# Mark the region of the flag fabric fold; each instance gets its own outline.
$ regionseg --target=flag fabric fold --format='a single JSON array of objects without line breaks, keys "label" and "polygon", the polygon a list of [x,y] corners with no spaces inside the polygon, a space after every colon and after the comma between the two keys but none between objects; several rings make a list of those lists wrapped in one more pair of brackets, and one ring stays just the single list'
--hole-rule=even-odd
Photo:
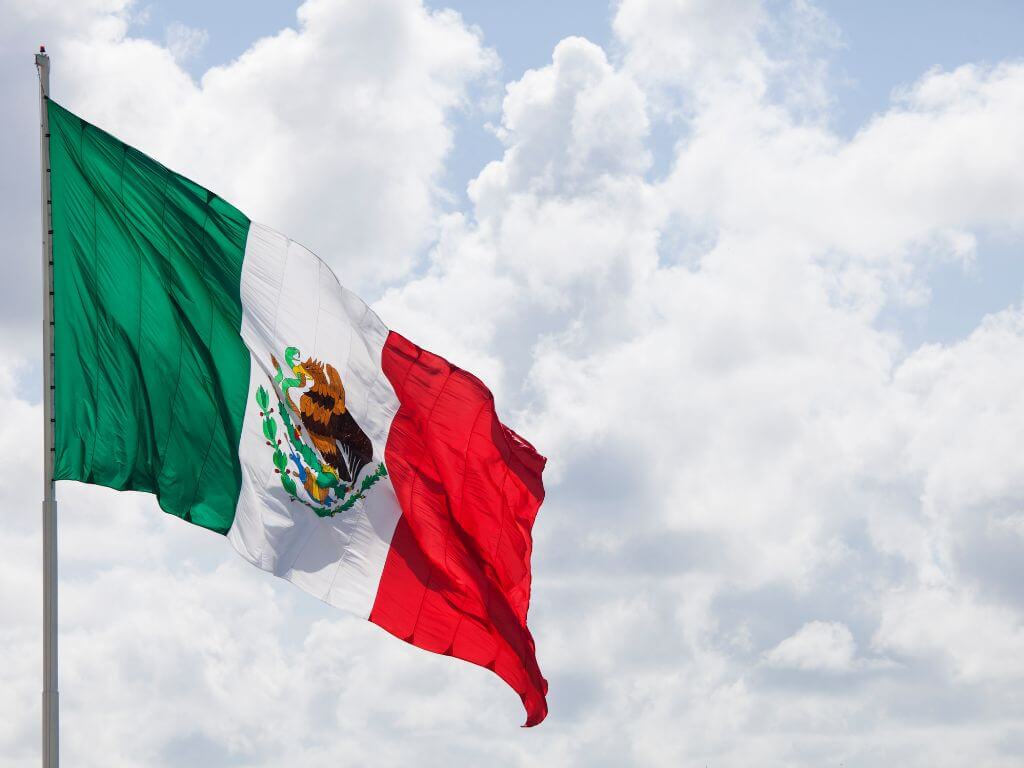
[{"label": "flag fabric fold", "polygon": [[55,478],[154,493],[164,511],[224,535],[243,558],[335,606],[360,615],[415,646],[491,668],[521,696],[530,726],[547,716],[546,690],[527,623],[531,584],[532,526],[543,497],[543,456],[499,420],[491,393],[478,379],[393,332],[308,249],[249,218],[218,197],[50,101],[49,111],[54,259]]}]

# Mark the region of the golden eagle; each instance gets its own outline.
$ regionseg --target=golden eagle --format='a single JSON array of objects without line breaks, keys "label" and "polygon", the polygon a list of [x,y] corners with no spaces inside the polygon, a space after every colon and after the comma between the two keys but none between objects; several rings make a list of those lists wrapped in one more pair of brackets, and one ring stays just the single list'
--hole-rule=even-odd
[{"label": "golden eagle", "polygon": [[354,483],[363,467],[372,462],[373,450],[371,441],[346,408],[345,391],[340,375],[332,365],[309,358],[292,369],[300,378],[300,387],[310,380],[313,384],[300,395],[298,412],[303,426],[326,465],[335,471],[339,479],[350,484]]}]

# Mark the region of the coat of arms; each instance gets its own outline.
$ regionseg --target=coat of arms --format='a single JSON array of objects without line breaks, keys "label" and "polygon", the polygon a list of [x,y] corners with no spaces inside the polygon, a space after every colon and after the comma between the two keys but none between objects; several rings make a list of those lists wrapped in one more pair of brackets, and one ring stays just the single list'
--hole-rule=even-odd
[{"label": "coat of arms", "polygon": [[[268,391],[260,385],[256,392],[264,436],[273,453],[273,463],[282,485],[293,501],[299,501],[323,518],[349,510],[388,472],[381,461],[368,474],[362,471],[373,463],[373,448],[370,440],[346,407],[345,388],[338,372],[333,365],[309,358],[299,363],[301,355],[297,347],[288,347],[284,353],[285,367],[272,355],[271,360],[275,373],[270,383],[278,406],[272,408]],[[292,398],[298,392],[298,403]]]}]

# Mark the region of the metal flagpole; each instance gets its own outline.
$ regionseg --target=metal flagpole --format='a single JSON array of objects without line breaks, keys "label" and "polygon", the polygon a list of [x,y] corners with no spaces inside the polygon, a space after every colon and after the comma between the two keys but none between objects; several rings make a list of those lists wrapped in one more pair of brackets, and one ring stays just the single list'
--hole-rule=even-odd
[{"label": "metal flagpole", "polygon": [[42,233],[43,331],[43,427],[44,441],[42,522],[43,532],[43,671],[44,686],[42,696],[42,768],[58,768],[58,737],[57,594],[57,524],[55,490],[53,477],[54,461],[54,386],[53,261],[49,137],[48,112],[50,61],[44,46],[34,57],[39,79],[40,107],[41,205]]}]

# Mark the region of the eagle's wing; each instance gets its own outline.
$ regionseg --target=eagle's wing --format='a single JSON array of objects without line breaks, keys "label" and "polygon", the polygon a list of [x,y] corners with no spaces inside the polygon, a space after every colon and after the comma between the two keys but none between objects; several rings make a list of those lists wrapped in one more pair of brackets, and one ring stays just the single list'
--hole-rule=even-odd
[{"label": "eagle's wing", "polygon": [[343,408],[345,404],[345,390],[340,375],[334,366],[328,363],[325,367],[325,371],[328,379],[328,383],[331,393],[336,399],[334,410],[338,411],[338,401]]}]

